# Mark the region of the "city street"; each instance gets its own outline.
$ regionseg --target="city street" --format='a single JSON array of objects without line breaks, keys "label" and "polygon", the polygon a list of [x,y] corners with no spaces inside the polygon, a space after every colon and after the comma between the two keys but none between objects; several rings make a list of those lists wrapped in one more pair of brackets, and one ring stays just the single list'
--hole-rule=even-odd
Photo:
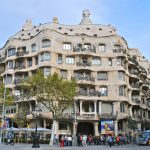
[{"label": "city street", "polygon": [[12,145],[7,145],[1,144],[0,146],[0,150],[29,150],[33,149],[48,150],[58,150],[62,149],[67,150],[78,150],[76,149],[81,150],[105,150],[109,149],[116,150],[116,149],[121,150],[134,150],[132,149],[140,150],[144,150],[150,147],[147,146],[143,146],[133,145],[113,146],[111,148],[107,146],[95,146],[79,147],[66,147],[62,148],[58,147],[51,147],[48,145],[43,145],[45,144],[40,145],[40,148],[32,148],[32,145],[30,144],[15,144],[14,146]]}]

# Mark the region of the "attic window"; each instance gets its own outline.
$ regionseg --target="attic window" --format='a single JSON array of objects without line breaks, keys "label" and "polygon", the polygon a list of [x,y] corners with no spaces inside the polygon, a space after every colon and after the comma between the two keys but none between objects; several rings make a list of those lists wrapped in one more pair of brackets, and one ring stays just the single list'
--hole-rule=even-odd
[{"label": "attic window", "polygon": [[21,36],[24,36],[24,34],[21,34]]},{"label": "attic window", "polygon": [[90,30],[90,28],[85,28],[88,30]]},{"label": "attic window", "polygon": [[73,31],[73,29],[70,29],[70,31]]},{"label": "attic window", "polygon": [[60,30],[63,28],[61,27],[57,28]]},{"label": "attic window", "polygon": [[100,31],[102,31],[102,28],[99,28]]}]

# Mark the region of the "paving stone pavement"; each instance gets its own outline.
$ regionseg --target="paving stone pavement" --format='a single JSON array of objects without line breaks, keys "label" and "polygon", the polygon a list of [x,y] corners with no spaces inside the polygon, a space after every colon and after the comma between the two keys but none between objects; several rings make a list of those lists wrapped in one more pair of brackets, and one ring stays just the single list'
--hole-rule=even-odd
[{"label": "paving stone pavement", "polygon": [[113,146],[112,147],[106,146],[94,146],[78,147],[74,147],[76,146],[70,147],[65,147],[63,148],[55,146],[52,147],[48,145],[41,144],[40,147],[41,148],[32,148],[32,144],[20,144],[10,145],[0,144],[0,150],[36,150],[34,149],[39,150],[111,150],[109,149],[114,150],[150,150],[150,147],[148,146],[143,146],[133,145]]}]

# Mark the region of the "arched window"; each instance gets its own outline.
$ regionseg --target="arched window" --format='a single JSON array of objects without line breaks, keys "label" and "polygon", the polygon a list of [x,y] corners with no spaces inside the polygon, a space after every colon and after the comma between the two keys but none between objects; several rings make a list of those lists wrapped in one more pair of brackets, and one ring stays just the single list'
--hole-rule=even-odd
[{"label": "arched window", "polygon": [[71,43],[63,43],[63,50],[67,50],[67,51],[71,50]]},{"label": "arched window", "polygon": [[50,53],[49,52],[45,52],[41,54],[41,62],[44,61],[50,61]]},{"label": "arched window", "polygon": [[119,96],[125,96],[125,86],[120,86],[119,89]]},{"label": "arched window", "polygon": [[31,45],[32,52],[35,52],[36,50],[36,44],[35,43]]},{"label": "arched window", "polygon": [[120,112],[125,112],[125,103],[120,103]]},{"label": "arched window", "polygon": [[14,48],[10,48],[9,50],[8,48],[7,55],[8,57],[12,56],[16,54],[16,49]]},{"label": "arched window", "polygon": [[42,42],[42,48],[46,47],[50,47],[50,45],[51,43],[49,39],[43,39]]},{"label": "arched window", "polygon": [[106,45],[104,44],[99,44],[99,52],[105,52],[106,50]]},{"label": "arched window", "polygon": [[118,73],[118,80],[123,81],[125,81],[125,76],[124,72],[120,71]]},{"label": "arched window", "polygon": [[93,57],[92,61],[92,65],[101,65],[101,58],[97,57]]}]

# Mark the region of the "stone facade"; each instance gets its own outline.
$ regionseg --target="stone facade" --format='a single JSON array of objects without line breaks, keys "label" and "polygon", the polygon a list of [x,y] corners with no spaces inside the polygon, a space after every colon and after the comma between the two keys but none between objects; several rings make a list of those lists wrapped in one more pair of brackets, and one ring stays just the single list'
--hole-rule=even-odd
[{"label": "stone facade", "polygon": [[[64,79],[70,80],[72,78],[76,79],[79,86],[77,95],[74,99],[74,105],[75,111],[71,110],[66,111],[64,115],[59,119],[55,130],[56,134],[68,134],[77,133],[99,135],[100,133],[100,120],[114,120],[114,134],[128,131],[126,118],[130,115],[136,120],[138,121],[140,127],[142,127],[142,120],[150,122],[150,101],[149,97],[150,75],[150,64],[141,54],[137,49],[130,49],[127,44],[127,42],[124,38],[117,34],[116,28],[110,25],[103,25],[93,24],[90,18],[90,14],[89,10],[83,11],[83,17],[79,25],[65,25],[58,23],[57,17],[54,17],[53,22],[39,25],[34,27],[29,19],[20,31],[11,37],[10,37],[4,46],[0,51],[0,67],[1,75],[6,83],[6,87],[10,88],[15,96],[16,106],[6,109],[6,116],[16,112],[22,104],[25,105],[29,113],[28,118],[31,120],[30,127],[34,127],[34,121],[32,116],[32,112],[36,103],[36,100],[30,99],[27,94],[21,92],[19,87],[20,81],[29,77],[36,73],[37,68],[43,69],[45,76],[56,72],[61,75]],[[52,119],[50,113],[40,104],[38,104],[42,111],[40,117],[38,126],[50,128]]]}]

